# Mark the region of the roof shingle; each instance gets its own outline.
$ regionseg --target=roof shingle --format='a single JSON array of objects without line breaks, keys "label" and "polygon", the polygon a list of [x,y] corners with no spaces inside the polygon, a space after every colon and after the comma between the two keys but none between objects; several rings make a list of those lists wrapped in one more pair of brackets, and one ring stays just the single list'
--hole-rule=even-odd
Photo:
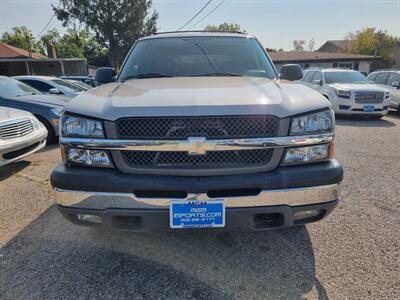
[{"label": "roof shingle", "polygon": [[4,43],[0,43],[0,59],[3,58],[30,58],[39,59],[48,58],[44,55],[43,55],[35,53],[9,45]]}]

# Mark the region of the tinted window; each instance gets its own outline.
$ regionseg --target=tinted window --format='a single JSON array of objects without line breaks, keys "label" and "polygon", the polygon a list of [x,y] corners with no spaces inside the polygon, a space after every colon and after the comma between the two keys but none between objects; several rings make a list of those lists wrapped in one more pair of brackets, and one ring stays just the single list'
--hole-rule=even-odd
[{"label": "tinted window", "polygon": [[375,79],[374,82],[378,84],[386,84],[387,79],[388,75],[388,73],[379,73]]},{"label": "tinted window", "polygon": [[4,78],[0,78],[0,96],[3,97],[12,97],[28,95],[37,94],[41,94],[39,91],[17,80],[11,78],[3,77]]},{"label": "tinted window", "polygon": [[21,81],[33,87],[38,90],[43,92],[46,93],[52,88],[55,88],[47,84],[47,83],[35,80],[22,79]]},{"label": "tinted window", "polygon": [[65,88],[71,92],[78,92],[85,91],[84,89],[74,84],[67,82],[63,80],[57,79],[53,80],[52,81],[52,82]]},{"label": "tinted window", "polygon": [[127,78],[142,77],[139,75],[148,74],[159,74],[163,75],[184,77],[191,76],[210,76],[213,74],[225,74],[230,73],[245,76],[276,78],[276,74],[271,63],[260,45],[255,39],[232,37],[175,37],[171,38],[162,38],[139,41],[128,58],[118,79],[123,80]]},{"label": "tinted window", "polygon": [[372,73],[370,74],[369,74],[367,78],[370,80],[374,81],[378,74],[379,73]]},{"label": "tinted window", "polygon": [[392,85],[394,82],[399,83],[400,83],[400,76],[399,74],[391,73],[388,79],[387,84],[388,85]]},{"label": "tinted window", "polygon": [[315,73],[315,71],[310,71],[304,76],[303,81],[306,82],[311,82],[312,79]]},{"label": "tinted window", "polygon": [[322,80],[322,77],[321,72],[315,72],[315,76],[313,77],[312,81],[319,80],[323,81]]},{"label": "tinted window", "polygon": [[355,72],[343,71],[344,72],[338,71],[330,71],[324,73],[326,83],[328,84],[335,83],[360,83],[364,84],[369,83],[368,79],[363,75],[359,72]]}]

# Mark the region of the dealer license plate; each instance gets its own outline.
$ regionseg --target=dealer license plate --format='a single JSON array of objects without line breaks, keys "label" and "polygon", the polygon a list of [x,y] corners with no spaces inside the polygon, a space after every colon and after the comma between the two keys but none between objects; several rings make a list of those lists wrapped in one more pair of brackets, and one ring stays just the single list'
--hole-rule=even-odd
[{"label": "dealer license plate", "polygon": [[374,105],[364,105],[363,107],[363,111],[366,112],[374,112],[375,108],[374,109]]},{"label": "dealer license plate", "polygon": [[223,200],[203,201],[195,201],[191,200],[187,201],[178,201],[172,200],[170,206],[170,228],[200,228],[221,227],[225,227],[225,209]]}]

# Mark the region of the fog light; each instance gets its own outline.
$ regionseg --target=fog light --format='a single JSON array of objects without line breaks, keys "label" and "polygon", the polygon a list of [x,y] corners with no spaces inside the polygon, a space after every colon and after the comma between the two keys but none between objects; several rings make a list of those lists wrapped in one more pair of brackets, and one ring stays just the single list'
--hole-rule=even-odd
[{"label": "fog light", "polygon": [[318,216],[321,212],[321,210],[306,210],[304,211],[299,211],[294,213],[293,218],[294,221],[298,220],[302,220],[312,218]]},{"label": "fog light", "polygon": [[84,222],[88,222],[92,223],[101,224],[102,222],[101,217],[96,215],[82,214],[76,214],[76,218],[80,221]]},{"label": "fog light", "polygon": [[287,149],[285,155],[284,164],[290,164],[301,163],[312,162],[320,160],[324,160],[329,158],[329,144],[324,144],[322,145],[318,145],[306,147],[301,147],[291,148]]},{"label": "fog light", "polygon": [[108,152],[100,150],[75,149],[74,148],[66,150],[67,154],[66,158],[68,162],[77,164],[81,164],[91,166],[108,167],[112,167],[111,159],[110,158]]}]

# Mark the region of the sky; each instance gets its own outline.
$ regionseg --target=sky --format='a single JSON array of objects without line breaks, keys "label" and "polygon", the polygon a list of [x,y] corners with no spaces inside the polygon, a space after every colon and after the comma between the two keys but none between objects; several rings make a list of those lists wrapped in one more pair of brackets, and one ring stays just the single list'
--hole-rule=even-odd
[{"label": "sky", "polygon": [[[237,23],[250,34],[255,35],[267,48],[282,48],[286,50],[291,50],[293,40],[307,40],[314,39],[318,49],[326,40],[335,39],[341,39],[349,32],[353,32],[368,27],[373,27],[384,30],[393,35],[400,37],[400,0],[346,0],[304,0],[226,0],[223,4],[192,30],[199,30],[210,24],[217,24],[225,22]],[[35,35],[40,33],[53,14],[51,4],[56,6],[59,0],[0,0],[0,34],[16,26],[24,25],[31,29]],[[209,0],[153,0],[153,7],[159,14],[158,25],[159,31],[174,31],[186,23]],[[204,10],[187,28],[194,24],[220,3],[221,0],[211,0],[210,4]],[[48,29],[57,28],[62,32],[66,31],[55,17]]]}]

